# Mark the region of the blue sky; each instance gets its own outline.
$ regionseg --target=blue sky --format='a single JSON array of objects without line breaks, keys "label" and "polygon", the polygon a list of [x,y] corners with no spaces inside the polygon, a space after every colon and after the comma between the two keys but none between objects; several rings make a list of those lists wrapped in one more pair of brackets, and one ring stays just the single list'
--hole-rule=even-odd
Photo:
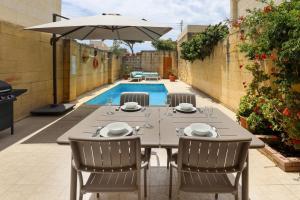
[{"label": "blue sky", "polygon": [[[73,18],[75,17],[88,16],[106,13],[118,13],[125,16],[129,16],[142,19],[143,18],[158,23],[173,27],[173,30],[167,34],[162,38],[171,38],[175,41],[180,33],[180,28],[179,24],[182,19],[184,24],[184,25],[191,24],[198,24],[205,25],[217,23],[229,17],[230,13],[230,0],[83,0],[62,0],[62,14],[67,17]],[[135,45],[135,51],[146,50],[152,49],[151,44],[147,43],[142,43],[144,44]],[[109,41],[107,44],[111,44]]]}]

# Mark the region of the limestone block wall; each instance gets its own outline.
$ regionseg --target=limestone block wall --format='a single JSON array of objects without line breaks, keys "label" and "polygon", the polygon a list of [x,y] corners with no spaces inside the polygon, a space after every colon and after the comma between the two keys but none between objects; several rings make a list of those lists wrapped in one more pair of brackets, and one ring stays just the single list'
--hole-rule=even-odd
[{"label": "limestone block wall", "polygon": [[145,71],[153,71],[157,72],[162,76],[164,72],[163,68],[164,62],[164,57],[171,57],[172,59],[172,66],[173,68],[177,68],[177,54],[174,50],[174,52],[168,51],[142,51],[141,54],[141,68]]},{"label": "limestone block wall", "polygon": [[108,76],[109,80],[108,81],[109,83],[113,83],[118,80],[120,79],[122,71],[122,66],[125,66],[122,63],[122,56],[117,56],[111,53],[110,52],[109,59],[109,69]]},{"label": "limestone block wall", "polygon": [[238,47],[239,39],[237,34],[231,33],[225,41],[221,42],[216,46],[212,55],[204,60],[196,60],[195,62],[191,63],[181,59],[180,58],[178,64],[179,78],[184,81],[196,88],[202,91],[223,103],[225,105],[235,111],[238,107],[239,101],[241,96],[245,95],[245,90],[242,83],[245,80],[248,84],[251,80],[251,74],[244,68],[240,69],[240,64],[245,66],[248,62],[244,55],[239,52]]},{"label": "limestone block wall", "polygon": [[144,71],[157,72],[159,73],[161,77],[163,77],[164,71],[164,57],[171,57],[172,59],[172,68],[176,68],[177,70],[177,61],[178,63],[177,56],[177,52],[175,51],[143,51],[133,56],[128,56],[128,55],[123,57],[123,66],[128,66],[133,68],[133,70],[140,70]]},{"label": "limestone block wall", "polygon": [[[80,95],[95,88],[108,83],[108,52],[97,49],[92,48],[86,45],[77,43],[76,41],[65,40],[64,43],[64,100],[69,101],[74,100]],[[94,51],[97,51],[96,59],[98,60],[98,66],[93,66],[94,55]]]},{"label": "limestone block wall", "polygon": [[[15,104],[15,119],[17,120],[29,115],[30,111],[36,108],[52,103],[52,49],[50,43],[50,39],[51,35],[32,31],[24,31],[22,26],[16,25],[8,22],[0,21],[0,79],[9,82],[15,88],[24,88],[29,90],[26,93],[19,97]],[[63,69],[62,66],[63,59],[62,58],[62,42],[60,41],[57,45],[57,67],[58,101],[62,102]]]},{"label": "limestone block wall", "polygon": [[[247,14],[246,10],[248,9],[259,8],[263,8],[264,6],[265,5],[255,0],[238,0],[237,3],[237,16],[245,16]],[[278,4],[284,0],[274,0],[275,3]],[[231,1],[235,1],[237,0],[233,0]]]},{"label": "limestone block wall", "polygon": [[134,70],[140,70],[141,68],[141,55],[139,52],[138,54],[132,55],[127,55],[123,56],[122,61],[124,67],[129,66],[127,67],[131,67]]},{"label": "limestone block wall", "polygon": [[6,21],[15,24],[25,26],[31,26],[51,22],[52,20],[52,13],[61,14],[61,0],[5,0],[1,0],[0,7],[0,20]]}]

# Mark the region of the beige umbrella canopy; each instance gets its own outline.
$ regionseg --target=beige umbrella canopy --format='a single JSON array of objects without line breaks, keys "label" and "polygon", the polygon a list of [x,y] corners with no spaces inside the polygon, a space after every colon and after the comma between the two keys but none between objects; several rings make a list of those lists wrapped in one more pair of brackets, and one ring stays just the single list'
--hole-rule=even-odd
[{"label": "beige umbrella canopy", "polygon": [[28,30],[58,34],[62,37],[66,37],[74,39],[85,40],[103,39],[120,40],[143,41],[151,41],[156,40],[169,31],[173,28],[168,27],[158,24],[152,23],[144,19],[136,19],[115,14],[103,14],[94,16],[77,18],[49,23],[31,27],[25,28]]},{"label": "beige umbrella canopy", "polygon": [[[57,104],[57,89],[56,66],[56,43],[60,38],[64,37],[81,40],[94,40],[98,39],[137,41],[151,41],[156,40],[166,33],[170,31],[172,28],[157,24],[151,23],[144,19],[136,19],[122,16],[118,14],[105,14],[94,16],[69,19],[57,14],[53,14],[53,20],[54,22],[26,28],[24,29],[54,34],[51,40],[53,55],[53,104],[32,111],[33,114],[45,115],[54,114],[61,114],[73,108],[75,104]],[[58,17],[66,19],[61,21],[56,21],[57,16]]]}]

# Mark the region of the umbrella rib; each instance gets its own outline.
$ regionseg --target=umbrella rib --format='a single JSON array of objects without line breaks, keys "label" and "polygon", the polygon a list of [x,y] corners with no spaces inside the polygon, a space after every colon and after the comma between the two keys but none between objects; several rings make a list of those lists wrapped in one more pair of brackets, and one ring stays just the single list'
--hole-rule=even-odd
[{"label": "umbrella rib", "polygon": [[117,27],[116,30],[117,30],[128,28],[132,26],[124,26],[122,27]]},{"label": "umbrella rib", "polygon": [[157,40],[154,38],[149,34],[140,28],[138,27],[134,27],[146,35],[153,40]]},{"label": "umbrella rib", "polygon": [[59,39],[72,33],[85,27],[86,26],[81,26],[79,27],[78,27],[72,30],[65,33],[64,33],[58,37],[56,39],[57,42]]},{"label": "umbrella rib", "polygon": [[161,34],[160,34],[146,27],[142,27],[145,29],[159,36],[160,37],[163,35]]},{"label": "umbrella rib", "polygon": [[105,29],[109,30],[113,30],[112,29],[106,26],[91,26],[93,27]]},{"label": "umbrella rib", "polygon": [[87,38],[91,33],[95,31],[97,27],[95,27],[85,35],[81,40],[83,40]]}]

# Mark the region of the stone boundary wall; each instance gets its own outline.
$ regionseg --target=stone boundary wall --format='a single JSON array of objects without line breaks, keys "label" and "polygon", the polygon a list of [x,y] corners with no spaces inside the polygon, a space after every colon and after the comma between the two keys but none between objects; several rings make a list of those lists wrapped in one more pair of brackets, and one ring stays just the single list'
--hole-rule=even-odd
[{"label": "stone boundary wall", "polygon": [[[95,49],[86,45],[77,43],[76,41],[65,40],[64,43],[64,89],[63,87],[64,101],[66,102],[74,100],[80,95],[86,92],[108,83],[108,52]],[[96,59],[98,63],[98,66],[92,64],[96,61],[93,60]],[[94,51],[97,51],[97,56],[94,57]]]},{"label": "stone boundary wall", "polygon": [[123,66],[128,66],[132,68],[134,70],[139,70],[153,72],[158,72],[161,76],[162,78],[164,71],[164,57],[171,57],[172,59],[172,68],[177,68],[177,52],[175,51],[143,51],[134,55],[127,55],[123,57]]},{"label": "stone boundary wall", "polygon": [[[15,108],[14,113],[15,120],[21,119],[29,115],[30,111],[41,106],[52,103],[52,49],[50,42],[51,35],[32,31],[25,31],[23,26],[15,25],[8,22],[0,21],[0,79],[8,82],[15,88],[24,88],[28,90],[26,93],[19,97],[17,101],[14,104]],[[57,73],[58,101],[62,103],[63,67],[63,52],[62,41],[59,41],[57,45]]]},{"label": "stone boundary wall", "polygon": [[[51,34],[42,33],[31,31],[25,31],[23,26],[17,25],[4,21],[0,21],[0,80],[4,80],[13,86],[13,88],[23,88],[29,90],[14,102],[15,109],[14,116],[15,120],[19,120],[29,115],[32,110],[45,105],[53,103],[52,88],[52,48],[50,44]],[[98,67],[93,67],[94,48],[68,40],[60,40],[57,44],[57,86],[58,102],[68,102],[74,100],[80,95],[95,88],[116,80],[120,78],[121,63],[120,58],[113,57],[110,59],[107,52],[97,50]],[[89,57],[83,62],[82,55],[86,53]],[[113,63],[110,71],[108,70],[109,62]],[[71,66],[74,62],[76,67]]]},{"label": "stone boundary wall", "polygon": [[[215,47],[212,55],[202,61],[198,60],[192,63],[186,61],[180,58],[180,48],[179,50],[178,73],[181,80],[200,90],[219,101],[232,110],[236,110],[239,104],[240,98],[246,93],[242,83],[244,82],[249,83],[251,80],[251,75],[245,68],[248,62],[249,62],[243,54],[239,52],[238,46],[239,42],[239,35],[236,33],[230,33],[227,39],[220,43]],[[240,65],[245,66],[240,70]]]}]

